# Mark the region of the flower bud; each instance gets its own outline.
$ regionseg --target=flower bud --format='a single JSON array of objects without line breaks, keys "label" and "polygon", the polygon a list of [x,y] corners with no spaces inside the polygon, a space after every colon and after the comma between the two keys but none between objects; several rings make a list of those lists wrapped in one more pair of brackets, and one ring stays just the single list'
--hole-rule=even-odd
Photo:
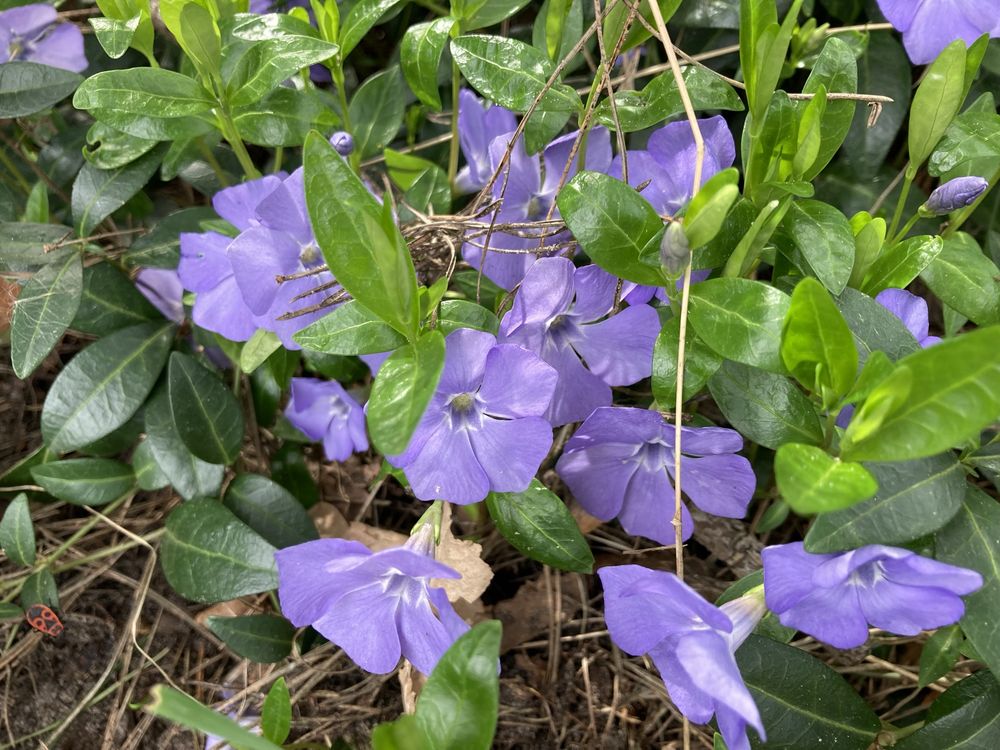
[{"label": "flower bud", "polygon": [[338,131],[331,136],[330,143],[341,156],[348,157],[354,151],[355,145],[353,137],[347,131]]},{"label": "flower bud", "polygon": [[691,254],[689,243],[683,228],[679,222],[669,222],[666,227],[660,246],[660,262],[666,274],[673,277],[680,275],[690,262]]},{"label": "flower bud", "polygon": [[976,176],[955,178],[941,185],[932,192],[926,203],[922,206],[921,213],[931,216],[941,216],[970,205],[988,188],[989,183],[986,179]]}]

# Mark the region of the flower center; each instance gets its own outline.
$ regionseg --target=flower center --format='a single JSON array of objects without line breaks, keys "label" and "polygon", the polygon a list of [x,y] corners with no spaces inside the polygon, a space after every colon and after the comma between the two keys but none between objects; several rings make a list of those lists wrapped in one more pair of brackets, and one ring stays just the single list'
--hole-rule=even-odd
[{"label": "flower center", "polygon": [[329,408],[331,420],[343,420],[348,417],[350,410],[349,406],[338,396],[331,396],[329,400]]},{"label": "flower center", "polygon": [[886,578],[883,562],[878,560],[862,566],[854,571],[851,575],[849,581],[851,584],[865,588],[872,588]]},{"label": "flower center", "polygon": [[635,460],[646,468],[654,471],[663,469],[674,464],[674,456],[673,449],[662,440],[658,438],[646,442],[637,449],[635,456]]},{"label": "flower center", "polygon": [[316,244],[311,242],[301,248],[300,255],[300,260],[303,265],[307,267],[316,264],[320,257],[320,253]]},{"label": "flower center", "polygon": [[479,428],[481,417],[477,395],[473,393],[465,392],[451,397],[447,404],[453,428],[457,429],[470,428]]}]

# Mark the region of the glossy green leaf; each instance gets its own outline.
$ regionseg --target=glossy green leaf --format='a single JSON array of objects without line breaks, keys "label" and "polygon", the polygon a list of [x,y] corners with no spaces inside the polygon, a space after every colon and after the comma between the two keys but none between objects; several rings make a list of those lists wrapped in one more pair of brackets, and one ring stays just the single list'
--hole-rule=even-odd
[{"label": "glossy green leaf", "polygon": [[373,750],[434,750],[430,740],[423,732],[415,715],[411,714],[404,714],[394,721],[380,724],[374,728],[371,737]]},{"label": "glossy green leaf", "polygon": [[941,252],[921,271],[921,278],[936,296],[950,307],[980,325],[1000,322],[1000,269],[980,248],[977,242],[968,234],[961,232],[945,239]]},{"label": "glossy green leaf", "polygon": [[143,188],[156,171],[166,151],[167,146],[161,145],[125,166],[111,170],[101,170],[88,163],[84,164],[74,181],[71,198],[72,212],[76,229],[81,236],[86,236],[108,216]]},{"label": "glossy green leaf", "polygon": [[118,461],[105,458],[79,458],[46,463],[32,469],[32,477],[52,496],[70,503],[80,505],[97,506],[106,504],[121,497],[135,487],[135,477],[131,467]]},{"label": "glossy green leaf", "polygon": [[0,521],[0,546],[10,561],[16,565],[28,567],[34,565],[36,557],[36,550],[34,530],[31,518],[27,495],[22,492],[15,497],[7,506]]},{"label": "glossy green leaf", "polygon": [[209,463],[231,464],[239,455],[244,433],[244,419],[240,404],[232,393],[215,374],[202,365],[193,356],[178,352],[171,354],[168,372],[169,399],[176,429],[183,442],[195,456]]},{"label": "glossy green leaf", "polygon": [[400,47],[400,60],[403,73],[410,88],[423,103],[436,110],[440,110],[442,105],[438,88],[438,71],[443,53],[451,31],[456,22],[452,17],[446,16],[432,21],[416,24],[409,27],[403,36]]},{"label": "glossy green leaf", "polygon": [[80,304],[83,282],[83,275],[81,259],[79,253],[69,253],[60,261],[42,267],[26,284],[16,300],[10,326],[11,360],[16,377],[24,379],[28,377],[61,339],[66,329],[72,321]]},{"label": "glossy green leaf", "polygon": [[237,517],[278,549],[317,539],[318,535],[314,524],[301,503],[285,488],[264,476],[253,474],[240,474],[228,485],[223,502]]},{"label": "glossy green leaf", "polygon": [[42,413],[42,432],[46,443],[53,452],[62,453],[79,448],[112,432],[130,419],[146,399],[165,364],[173,334],[173,326],[161,323],[145,323],[118,331],[92,344],[78,354],[64,367],[49,389]]},{"label": "glossy green leaf", "polygon": [[216,218],[215,211],[208,207],[195,207],[177,211],[166,216],[148,233],[136,239],[124,256],[124,262],[130,267],[149,267],[175,269],[179,261],[179,234],[186,232],[204,232],[203,222]]},{"label": "glossy green leaf", "polygon": [[775,478],[784,500],[794,511],[802,515],[828,512],[850,507],[873,496],[878,488],[877,480],[860,464],[841,461],[818,447],[796,443],[785,443],[778,448],[774,461]]},{"label": "glossy green leaf", "polygon": [[156,146],[158,141],[137,137],[115,129],[103,122],[95,122],[86,134],[87,146],[82,153],[89,163],[101,170],[109,170],[122,167],[140,157]]},{"label": "glossy green leaf", "polygon": [[410,207],[422,211],[431,210],[435,213],[445,214],[449,212],[451,207],[451,189],[446,172],[435,163],[412,155],[385,148],[384,153],[386,166],[392,181],[404,191],[404,205],[401,210],[403,217],[413,217]]},{"label": "glossy green leaf", "polygon": [[960,38],[947,46],[926,70],[921,83],[914,95],[911,108],[908,137],[911,174],[929,157],[957,113],[965,97],[964,88],[966,61],[966,45]]},{"label": "glossy green leaf", "polygon": [[426,736],[432,739],[435,750],[488,750],[491,746],[496,727],[499,698],[499,685],[497,668],[501,635],[501,626],[498,620],[489,620],[478,624],[454,642],[437,664],[417,700],[416,716],[418,725]]},{"label": "glossy green leaf", "polygon": [[162,319],[162,315],[138,290],[134,283],[112,263],[103,262],[83,269],[83,288],[78,309],[71,325],[72,329],[98,336],[103,336],[129,326]]},{"label": "glossy green leaf", "polygon": [[226,468],[220,464],[210,464],[194,456],[184,444],[174,423],[167,388],[163,387],[150,400],[145,409],[145,426],[150,452],[160,472],[169,478],[169,482],[183,499],[214,496],[220,488]]},{"label": "glossy green leaf", "polygon": [[406,339],[393,328],[376,316],[355,300],[351,300],[339,306],[319,320],[311,324],[294,335],[294,340],[306,349],[333,354],[352,355],[378,353],[393,350],[406,343]]},{"label": "glossy green leaf", "polygon": [[[658,336],[654,345],[651,383],[655,399],[663,409],[674,410],[676,396],[676,381],[678,365],[680,318],[675,316],[671,318],[665,323]],[[689,328],[686,333],[684,383],[683,396],[685,401],[693,397],[703,388],[722,365],[723,359],[707,346],[697,334]]]},{"label": "glossy green leaf", "polygon": [[959,510],[965,493],[966,479],[961,466],[950,453],[916,460],[887,463],[870,463],[865,466],[878,482],[878,490],[874,497],[845,509],[819,515],[811,525],[805,539],[807,551],[817,553],[839,552],[874,544],[901,545],[939,529],[951,520]]},{"label": "glossy green leaf", "polygon": [[400,0],[360,0],[350,8],[342,24],[340,33],[341,55],[346,57],[387,12],[399,4]]},{"label": "glossy green leaf", "polygon": [[985,111],[974,109],[975,105],[958,116],[946,132],[929,160],[928,171],[935,176],[941,176],[943,180],[968,175],[990,176],[1000,169],[1000,119],[992,99],[987,99]]},{"label": "glossy green leaf", "polygon": [[890,360],[895,361],[920,349],[913,336],[899,319],[872,298],[852,288],[847,288],[835,301],[854,336],[860,364],[864,365],[873,351],[882,351]]},{"label": "glossy green leaf", "polygon": [[[625,24],[628,17],[628,10],[624,5],[617,4],[608,6],[607,14],[604,20],[602,31],[606,48],[613,49],[625,30]],[[625,52],[637,46],[650,37],[649,27],[654,25],[654,17],[652,11],[648,4],[644,3],[637,7],[640,17],[645,20],[645,25],[638,20],[631,25],[621,47],[621,51]],[[664,21],[668,21],[681,3],[681,0],[656,0]]]},{"label": "glossy green leaf", "polygon": [[110,58],[117,59],[123,56],[130,46],[136,31],[143,19],[142,14],[137,13],[130,18],[125,20],[112,18],[98,17],[88,19],[102,48]]},{"label": "glossy green leaf", "polygon": [[[817,94],[822,86],[824,97],[826,92],[856,93],[858,83],[858,68],[854,51],[848,44],[836,36],[828,38],[802,90],[805,94]],[[834,100],[825,102],[820,129],[820,140],[817,152],[801,174],[803,180],[809,181],[816,177],[830,162],[845,140],[854,117],[856,102],[849,100]]]},{"label": "glossy green leaf", "polygon": [[[954,685],[932,704],[927,723],[917,731],[895,744],[895,750],[990,750],[1000,744],[1000,689],[995,678],[989,671],[983,670]],[[945,708],[938,708],[939,704],[944,704]],[[961,693],[953,698],[952,693]]]},{"label": "glossy green leaf", "polygon": [[960,656],[960,649],[964,640],[964,636],[959,626],[953,625],[937,630],[924,645],[920,656],[919,673],[919,686],[924,687],[946,675],[954,666]]},{"label": "glossy green leaf", "polygon": [[[497,24],[509,17],[528,4],[529,0],[473,0],[467,4],[472,10],[468,16],[459,13],[459,17],[468,19],[466,27],[475,29],[484,28]],[[458,0],[451,5],[455,7]]]},{"label": "glossy green leaf", "polygon": [[233,120],[245,142],[263,146],[301,146],[312,129],[327,130],[339,122],[336,116],[315,92],[279,87],[263,98],[238,108],[233,112]]},{"label": "glossy green leaf", "polygon": [[399,454],[405,450],[437,386],[444,365],[445,347],[444,338],[440,331],[434,330],[425,334],[414,343],[399,348],[383,363],[373,384],[371,394],[366,408],[370,435],[375,447],[385,455]]},{"label": "glossy green leaf", "polygon": [[249,104],[258,100],[275,89],[283,82],[294,75],[301,69],[330,58],[338,52],[338,46],[310,36],[289,36],[257,42],[244,53],[227,83],[227,94],[231,105],[238,106]]},{"label": "glossy green leaf", "polygon": [[241,371],[245,373],[253,373],[276,351],[281,347],[281,342],[277,335],[264,329],[258,329],[244,344],[240,351],[239,364]]},{"label": "glossy green leaf", "polygon": [[280,746],[263,737],[253,733],[228,716],[212,710],[186,694],[166,685],[154,686],[150,692],[150,700],[141,707],[144,711],[158,717],[200,732],[222,738],[236,748],[243,750],[280,750]]},{"label": "glossy green leaf", "polygon": [[762,282],[739,278],[719,278],[698,283],[691,288],[689,321],[704,342],[725,358],[777,373],[786,372],[780,353],[782,324],[790,309],[791,301],[788,295],[776,288]]},{"label": "glossy green leaf", "polygon": [[131,462],[132,468],[136,478],[136,484],[140,489],[148,491],[161,489],[171,484],[170,479],[160,468],[153,454],[150,440],[146,439],[137,445],[132,455]]},{"label": "glossy green leaf", "polygon": [[161,543],[161,561],[167,580],[175,591],[189,600],[200,602],[218,602],[275,589],[278,583],[274,559],[275,548],[247,526],[215,499],[198,499],[183,504],[172,511],[166,522],[166,532]]},{"label": "glossy green leaf", "polygon": [[738,181],[739,177],[737,170],[732,167],[721,171],[711,177],[691,200],[685,212],[683,226],[685,235],[691,248],[699,248],[705,246],[717,236],[721,230],[726,217],[739,195]]},{"label": "glossy green leaf", "polygon": [[101,110],[112,109],[122,114],[147,115],[159,118],[177,118],[205,112],[213,106],[214,102],[196,80],[182,74],[161,68],[134,68],[125,70],[113,70],[96,73],[81,84],[74,95],[73,104],[79,110]]},{"label": "glossy green leaf", "polygon": [[284,677],[279,677],[272,685],[265,699],[261,713],[261,728],[263,736],[279,745],[286,740],[290,731],[291,721],[291,706],[290,695]]},{"label": "glossy green leaf", "polygon": [[221,35],[215,20],[209,11],[196,2],[188,2],[181,8],[178,40],[185,52],[206,78],[211,77],[218,79],[221,68]]},{"label": "glossy green leaf", "polygon": [[7,270],[22,270],[39,267],[57,261],[63,260],[70,251],[65,249],[60,252],[52,252],[51,245],[70,238],[74,235],[70,228],[58,225],[17,222],[0,222],[0,244],[5,250],[0,260],[0,268]]},{"label": "glossy green leaf", "polygon": [[446,335],[459,328],[470,328],[496,334],[499,326],[499,322],[496,316],[483,306],[466,300],[444,300],[441,304],[439,311],[439,326],[444,334]]},{"label": "glossy green leaf", "polygon": [[535,478],[525,491],[506,493],[492,492],[487,495],[486,502],[489,513],[501,534],[518,550],[530,558],[559,569],[587,574],[593,571],[594,558],[585,538],[580,531],[575,520],[561,499],[549,490]]},{"label": "glossy green leaf", "polygon": [[941,253],[945,244],[941,237],[924,235],[910,238],[887,249],[871,265],[861,289],[864,293],[873,296],[888,288],[904,289],[934,261]]},{"label": "glossy green leaf", "polygon": [[241,657],[257,663],[274,663],[286,658],[291,652],[295,629],[289,621],[277,615],[265,614],[234,617],[209,616],[205,623],[213,633],[226,643],[231,650]]},{"label": "glossy green leaf", "polygon": [[11,61],[0,66],[0,118],[11,118],[27,116],[46,109],[57,103],[72,93],[84,79],[79,74],[60,68],[24,61]]},{"label": "glossy green leaf", "polygon": [[364,158],[379,153],[395,138],[403,122],[406,101],[405,83],[398,67],[394,66],[368,78],[355,93],[349,106],[351,122],[358,123],[354,130],[356,149]]},{"label": "glossy green leaf", "polygon": [[804,272],[815,276],[833,295],[839,295],[847,285],[854,263],[855,246],[853,233],[847,219],[839,210],[823,202],[812,200],[801,200],[792,204],[785,217],[782,227],[791,245],[790,259]]}]

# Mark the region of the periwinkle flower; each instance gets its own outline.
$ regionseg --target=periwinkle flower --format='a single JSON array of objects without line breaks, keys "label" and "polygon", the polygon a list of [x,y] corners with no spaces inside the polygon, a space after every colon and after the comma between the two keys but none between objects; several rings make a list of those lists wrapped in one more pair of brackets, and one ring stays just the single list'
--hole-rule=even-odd
[{"label": "periwinkle flower", "polygon": [[854,648],[866,642],[870,625],[898,635],[913,636],[924,630],[945,626],[960,620],[964,613],[964,603],[960,597],[976,591],[984,584],[980,573],[924,557],[905,549],[881,545],[869,545],[846,553],[814,554],[806,552],[802,542],[767,547],[762,552],[766,604],[783,625],[797,629],[837,648]]},{"label": "periwinkle flower", "polygon": [[37,3],[12,8],[0,12],[0,63],[22,61],[38,63],[79,73],[89,66],[85,56],[82,32],[71,23],[58,23],[56,8],[46,3]]},{"label": "periwinkle flower", "polygon": [[459,142],[467,164],[456,175],[456,186],[460,193],[470,193],[478,191],[485,187],[493,173],[490,157],[490,143],[500,135],[512,133],[516,127],[516,120],[514,114],[505,108],[495,105],[487,105],[466,88],[459,92],[458,124]]},{"label": "periwinkle flower", "polygon": [[541,258],[529,269],[522,282],[511,309],[500,322],[499,341],[518,345],[536,353],[558,371],[558,384],[546,416],[555,427],[586,418],[594,409],[611,404],[611,386],[629,385],[651,375],[653,346],[660,329],[659,316],[649,305],[632,305],[607,318],[612,311],[617,279],[593,264],[578,269],[567,258]]},{"label": "periwinkle flower", "polygon": [[[591,414],[567,443],[555,469],[582,507],[593,516],[605,521],[617,517],[627,533],[646,537],[665,545],[675,544],[675,533],[671,522],[674,508],[673,476],[675,459],[674,446],[675,428],[657,412],[633,407],[601,407]],[[698,508],[714,515],[736,518],[743,517],[754,492],[756,482],[749,460],[735,453],[743,447],[743,438],[734,430],[716,427],[682,428],[681,482],[683,491]],[[693,522],[686,507],[682,506],[682,532],[685,540],[693,533]]]},{"label": "periwinkle flower", "polygon": [[353,153],[355,146],[355,142],[351,134],[345,131],[338,131],[331,136],[330,143],[339,154],[344,157],[348,157]]},{"label": "periwinkle flower", "polygon": [[[665,303],[670,303],[665,287],[656,287],[638,284],[634,282],[625,281],[622,286],[622,300],[627,304],[631,305],[647,303],[655,298]],[[692,270],[691,283],[694,284],[705,280],[712,274],[712,269]],[[674,285],[678,293],[682,288],[684,279],[680,278]]]},{"label": "periwinkle flower", "polygon": [[916,64],[931,63],[945,47],[956,39],[963,39],[967,45],[972,44],[981,34],[987,33],[992,37],[1000,36],[1000,6],[993,0],[878,0],[879,7],[885,17],[903,36],[904,46],[911,61]]},{"label": "periwinkle flower", "polygon": [[552,426],[543,418],[556,385],[557,374],[550,366],[529,351],[515,345],[497,345],[494,335],[464,327],[447,336],[444,368],[436,390],[404,454],[386,457],[393,465],[403,469],[416,497],[423,500],[445,499],[460,505],[482,501],[489,492],[518,492],[527,488],[552,444]]},{"label": "periwinkle flower", "polygon": [[356,452],[362,452],[368,450],[368,441],[365,430],[365,416],[361,406],[337,381],[326,381],[314,378],[295,377],[291,381],[291,397],[285,411],[285,415],[293,426],[315,441],[322,441],[326,458],[331,461],[344,461]]},{"label": "periwinkle flower", "polygon": [[923,349],[941,341],[939,337],[929,335],[929,316],[927,303],[923,298],[901,289],[890,288],[882,291],[875,297],[876,301],[902,321],[905,326]]},{"label": "periwinkle flower", "polygon": [[164,315],[169,320],[179,323],[184,320],[183,295],[183,286],[175,269],[151,268],[143,268],[138,273],[135,280],[136,286],[140,293]]},{"label": "periwinkle flower", "polygon": [[989,181],[979,176],[958,177],[946,182],[935,189],[921,208],[921,213],[930,216],[941,216],[971,205],[989,186]]},{"label": "periwinkle flower", "polygon": [[331,538],[323,538],[279,550],[275,554],[279,581],[278,594],[283,614],[297,627],[310,625],[345,652],[359,666],[369,672],[383,674],[392,672],[402,655],[425,675],[429,675],[440,658],[455,640],[468,630],[468,626],[455,612],[443,588],[430,585],[433,579],[456,579],[461,577],[456,571],[433,558],[433,527],[425,522],[404,546],[374,553],[360,542]]},{"label": "periwinkle flower", "polygon": [[630,655],[648,654],[659,671],[671,699],[682,713],[693,722],[704,725],[714,716],[729,750],[750,750],[746,727],[753,726],[762,740],[766,739],[759,711],[739,672],[734,653],[765,612],[756,594],[716,608],[673,574],[636,565],[606,566],[597,571],[604,589],[605,618],[613,642]]}]

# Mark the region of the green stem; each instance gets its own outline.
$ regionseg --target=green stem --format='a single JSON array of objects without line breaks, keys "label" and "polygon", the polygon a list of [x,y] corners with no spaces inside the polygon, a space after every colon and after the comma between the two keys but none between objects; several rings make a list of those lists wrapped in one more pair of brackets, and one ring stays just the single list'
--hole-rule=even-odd
[{"label": "green stem", "polygon": [[223,136],[230,144],[247,178],[254,179],[261,178],[261,174],[254,164],[250,156],[226,105],[220,103],[217,113],[221,131]]},{"label": "green stem", "polygon": [[985,191],[970,205],[961,210],[956,219],[950,223],[941,236],[946,238],[958,231],[965,222],[976,210],[985,199],[1000,180],[1000,169],[989,179],[989,185]]},{"label": "green stem", "polygon": [[21,188],[28,194],[31,192],[32,186],[26,179],[22,173],[17,169],[15,164],[10,159],[4,149],[0,149],[0,161],[11,174]]},{"label": "green stem", "polygon": [[283,146],[278,146],[275,150],[273,167],[272,169],[272,173],[276,174],[281,171],[282,164],[283,160]]},{"label": "green stem", "polygon": [[207,145],[202,136],[195,139],[200,152],[213,171],[223,188],[231,184],[223,168],[216,158],[211,148]]},{"label": "green stem", "polygon": [[432,0],[414,0],[415,4],[419,5],[430,10],[441,17],[447,16],[451,13],[448,9]]},{"label": "green stem", "polygon": [[823,448],[828,451],[833,442],[833,438],[835,433],[836,421],[839,413],[839,409],[833,409],[828,412],[824,427],[824,433]]},{"label": "green stem", "polygon": [[457,193],[457,188],[455,184],[458,168],[460,142],[459,135],[459,99],[461,83],[461,72],[453,57],[452,62],[452,107],[453,111],[451,125],[451,138],[449,146],[448,177],[449,183],[452,187],[453,193]]},{"label": "green stem", "polygon": [[905,208],[907,198],[912,185],[915,174],[911,174],[910,170],[907,170],[894,213],[887,235],[890,237],[895,237]]},{"label": "green stem", "polygon": [[897,244],[906,237],[906,236],[921,217],[919,212],[911,217],[903,227],[891,240],[887,245],[887,249],[892,247]]}]

